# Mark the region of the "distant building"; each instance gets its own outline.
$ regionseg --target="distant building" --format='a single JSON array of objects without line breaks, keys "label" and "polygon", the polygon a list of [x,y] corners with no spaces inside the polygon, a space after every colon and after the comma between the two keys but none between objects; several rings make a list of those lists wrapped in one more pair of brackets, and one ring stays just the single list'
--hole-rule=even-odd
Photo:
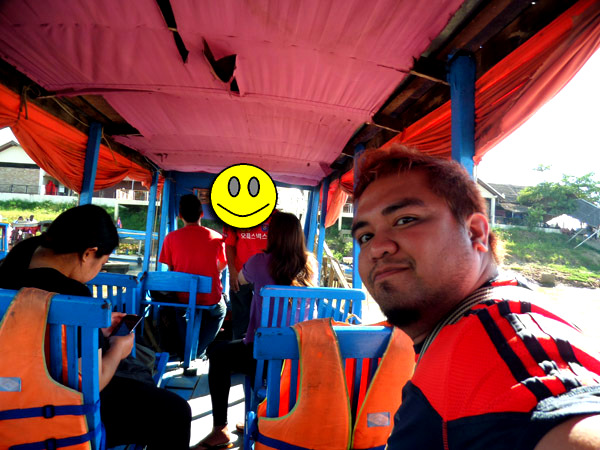
[{"label": "distant building", "polygon": [[[58,195],[65,196],[74,194],[69,188],[63,185],[55,178],[39,167],[16,141],[12,140],[0,146],[0,193],[44,195]],[[109,188],[94,192],[94,197],[107,198],[116,198],[118,190],[144,191],[146,195],[142,200],[147,201],[147,191],[140,182],[125,179],[116,185]]]},{"label": "distant building", "polygon": [[524,221],[529,209],[528,207],[518,203],[517,199],[519,194],[526,186],[522,186],[503,184],[489,183],[489,186],[499,193],[496,209],[496,222],[502,224],[523,225]]},{"label": "distant building", "polygon": [[34,194],[39,194],[43,192],[43,172],[27,154],[17,142],[10,141],[0,146],[0,192]]}]

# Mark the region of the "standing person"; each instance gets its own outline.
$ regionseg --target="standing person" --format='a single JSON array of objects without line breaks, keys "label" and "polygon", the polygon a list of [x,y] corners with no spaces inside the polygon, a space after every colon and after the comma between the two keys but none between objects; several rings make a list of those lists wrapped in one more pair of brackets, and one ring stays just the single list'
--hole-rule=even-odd
[{"label": "standing person", "polygon": [[[93,205],[83,205],[68,210],[60,214],[43,234],[26,240],[15,246],[0,265],[0,287],[7,289],[19,289],[23,287],[33,287],[62,294],[92,297],[91,293],[85,284],[96,276],[119,241],[117,231],[110,216],[100,207]],[[101,356],[99,363],[100,373],[100,413],[106,432],[107,448],[124,444],[144,444],[149,449],[189,449],[191,411],[187,402],[176,394],[139,381],[115,375],[119,363],[128,356],[134,343],[134,335],[108,337],[125,314],[113,312],[113,321],[110,328],[100,330],[99,337]]]},{"label": "standing person", "polygon": [[246,262],[253,256],[263,251],[267,246],[269,226],[272,215],[265,222],[251,229],[237,229],[225,226],[223,232],[224,232],[229,273],[230,292],[230,296],[232,315],[232,332],[234,340],[244,338],[247,329],[250,315],[250,310],[253,294],[253,286],[251,283],[240,285],[238,279],[238,275]]},{"label": "standing person", "polygon": [[301,286],[314,286],[316,282],[316,261],[313,255],[306,250],[303,231],[300,222],[293,214],[280,212],[271,217],[267,247],[264,252],[259,253],[250,258],[243,267],[238,276],[240,284],[255,283],[248,329],[245,338],[228,342],[216,342],[209,350],[209,370],[208,377],[213,413],[213,431],[200,442],[197,449],[229,446],[231,438],[227,425],[228,396],[231,385],[231,373],[244,373],[253,377],[256,365],[253,355],[254,332],[260,323],[261,318],[262,298],[259,293],[262,286],[271,284]]},{"label": "standing person", "polygon": [[[159,261],[169,266],[169,270],[212,277],[212,289],[210,294],[197,294],[197,305],[219,305],[215,308],[203,311],[197,353],[199,357],[203,357],[208,346],[214,339],[221,328],[226,312],[226,306],[222,296],[222,286],[220,278],[220,273],[227,265],[222,234],[200,225],[200,220],[203,215],[202,205],[196,195],[188,194],[181,197],[179,205],[179,216],[184,223],[184,227],[168,234],[164,240]],[[185,320],[178,313],[179,329],[183,343],[185,341]],[[187,304],[189,295],[185,293],[178,293],[179,302]]]},{"label": "standing person", "polygon": [[498,274],[494,235],[489,229],[484,201],[475,184],[458,163],[434,158],[400,146],[393,146],[388,149],[367,150],[361,160],[354,198],[356,209],[352,232],[360,246],[359,271],[365,284],[391,323],[405,331],[414,342],[418,360],[413,377],[404,387],[402,403],[394,419],[394,429],[388,441],[387,449],[600,449],[600,353],[587,343],[577,328],[533,302],[533,293],[517,281]]}]

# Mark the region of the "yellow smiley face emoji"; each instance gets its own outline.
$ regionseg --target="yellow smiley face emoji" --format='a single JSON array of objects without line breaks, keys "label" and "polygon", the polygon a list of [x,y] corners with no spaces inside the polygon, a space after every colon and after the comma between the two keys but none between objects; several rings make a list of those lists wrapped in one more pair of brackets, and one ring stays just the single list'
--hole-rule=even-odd
[{"label": "yellow smiley face emoji", "polygon": [[213,209],[219,218],[226,224],[236,228],[252,228],[264,222],[271,214],[277,204],[277,191],[273,181],[269,175],[259,167],[248,164],[237,164],[224,169],[216,178],[212,184],[210,196]]}]

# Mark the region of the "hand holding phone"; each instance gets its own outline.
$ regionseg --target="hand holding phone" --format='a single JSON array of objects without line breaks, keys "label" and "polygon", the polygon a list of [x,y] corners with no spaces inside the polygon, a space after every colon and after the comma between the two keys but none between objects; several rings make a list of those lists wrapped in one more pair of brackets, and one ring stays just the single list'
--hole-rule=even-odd
[{"label": "hand holding phone", "polygon": [[133,332],[133,331],[141,321],[143,317],[137,315],[131,314],[127,314],[129,315],[124,316],[119,324],[113,331],[110,336],[125,336]]}]

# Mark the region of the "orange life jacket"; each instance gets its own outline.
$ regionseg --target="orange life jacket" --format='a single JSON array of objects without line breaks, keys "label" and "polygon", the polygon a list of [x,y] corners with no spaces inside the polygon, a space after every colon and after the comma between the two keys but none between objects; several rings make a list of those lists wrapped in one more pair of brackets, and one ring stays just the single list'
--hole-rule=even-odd
[{"label": "orange life jacket", "polygon": [[100,405],[84,405],[81,393],[62,385],[50,377],[46,364],[44,346],[47,317],[51,300],[53,294],[33,288],[24,288],[14,298],[0,323],[0,449],[15,449],[23,450],[45,448],[63,448],[68,446],[69,450],[91,449],[91,434],[88,430],[85,414],[92,411]]},{"label": "orange life jacket", "polygon": [[[274,418],[258,417],[258,438],[255,446],[256,450],[267,449],[325,449],[334,450],[383,448],[393,427],[393,416],[400,405],[402,388],[412,375],[415,362],[415,357],[411,340],[400,329],[394,328],[387,347],[358,412],[356,422],[352,424],[349,396],[340,352],[332,325],[345,325],[328,319],[319,319],[294,324],[300,352],[300,383],[297,402],[291,411],[283,417]],[[263,401],[257,415],[264,416],[265,406]],[[282,399],[290,394],[283,389],[279,395]]]}]

